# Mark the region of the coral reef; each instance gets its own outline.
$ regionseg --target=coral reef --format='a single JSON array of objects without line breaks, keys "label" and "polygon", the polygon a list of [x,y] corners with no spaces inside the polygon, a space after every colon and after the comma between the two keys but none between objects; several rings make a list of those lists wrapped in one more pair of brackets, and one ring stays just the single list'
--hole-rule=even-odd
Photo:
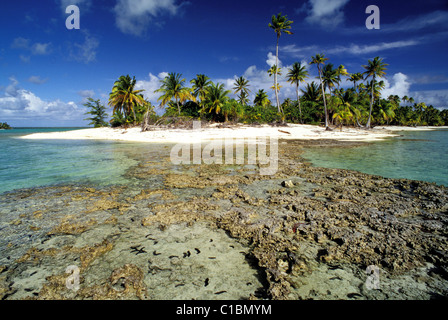
[{"label": "coral reef", "polygon": [[[348,170],[315,168],[299,156],[307,141],[287,141],[279,144],[279,165],[277,173],[271,176],[259,176],[249,165],[194,165],[174,166],[165,159],[161,162],[143,160],[127,174],[137,181],[134,185],[102,188],[89,186],[61,186],[17,191],[1,195],[0,219],[2,236],[0,240],[0,299],[161,299],[173,297],[191,298],[308,299],[426,299],[448,296],[448,193],[445,187],[429,183],[402,179],[389,179]],[[74,264],[81,269],[80,288],[77,292],[67,289],[65,267]],[[366,271],[372,265],[380,270],[380,289],[372,289],[366,286],[369,275]],[[225,275],[226,259],[247,272],[243,275]],[[329,141],[315,142],[323,147],[331,146]],[[235,283],[235,277],[242,277],[244,283]],[[345,141],[338,145],[354,147]]]}]

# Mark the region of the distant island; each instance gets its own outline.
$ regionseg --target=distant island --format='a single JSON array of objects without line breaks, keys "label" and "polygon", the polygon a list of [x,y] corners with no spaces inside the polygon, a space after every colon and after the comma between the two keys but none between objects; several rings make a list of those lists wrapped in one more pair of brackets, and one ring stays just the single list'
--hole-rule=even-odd
[{"label": "distant island", "polygon": [[6,122],[4,123],[0,122],[0,129],[11,129],[13,128],[9,126]]}]

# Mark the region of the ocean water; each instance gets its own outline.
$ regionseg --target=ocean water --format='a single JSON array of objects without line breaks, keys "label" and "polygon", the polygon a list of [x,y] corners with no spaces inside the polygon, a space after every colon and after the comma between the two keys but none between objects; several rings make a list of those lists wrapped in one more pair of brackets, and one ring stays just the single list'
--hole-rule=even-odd
[{"label": "ocean water", "polygon": [[19,128],[17,129],[0,131],[0,193],[17,189],[63,184],[80,183],[98,185],[105,185],[126,183],[126,179],[123,175],[128,168],[138,163],[128,155],[129,151],[137,149],[134,143],[120,143],[108,141],[80,140],[33,140],[21,139],[17,137],[38,132],[69,131],[77,128]]},{"label": "ocean water", "polygon": [[[21,139],[17,137],[37,132],[64,131],[73,130],[77,128],[19,128],[11,130],[0,130],[0,193],[17,189],[76,183],[102,186],[128,183],[125,173],[129,168],[138,164],[136,159],[142,144],[125,142],[84,140],[31,140]],[[393,138],[356,147],[346,148],[335,147],[327,148],[307,148],[304,156],[316,166],[347,169],[393,178],[403,178],[426,181],[448,186],[448,130],[436,130],[434,131],[402,131],[401,137]],[[153,150],[153,160],[157,160],[157,145],[147,144],[144,148],[145,152]]]},{"label": "ocean water", "polygon": [[349,169],[390,178],[402,178],[432,182],[441,185],[448,186],[448,130],[444,129],[429,131],[405,131],[399,132],[400,137],[389,138],[383,141],[375,142],[356,147],[346,148],[308,148],[303,156],[307,159],[311,161],[314,166],[332,168]]}]

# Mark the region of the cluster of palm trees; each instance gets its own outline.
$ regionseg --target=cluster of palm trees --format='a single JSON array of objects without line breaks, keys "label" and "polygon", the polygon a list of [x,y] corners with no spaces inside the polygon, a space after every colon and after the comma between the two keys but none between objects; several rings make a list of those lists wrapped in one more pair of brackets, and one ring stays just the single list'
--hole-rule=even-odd
[{"label": "cluster of palm trees", "polygon": [[[281,121],[318,124],[323,122],[326,128],[336,125],[350,125],[369,128],[372,124],[427,125],[441,125],[448,122],[446,114],[422,103],[415,103],[413,98],[392,96],[382,100],[380,92],[385,86],[384,81],[377,81],[378,78],[384,77],[386,66],[378,56],[363,66],[366,71],[349,74],[344,66],[334,67],[322,53],[311,57],[309,64],[317,66],[318,82],[305,82],[309,77],[309,73],[304,63],[296,62],[287,70],[286,80],[296,88],[296,100],[285,99],[279,109],[271,103],[267,92],[262,88],[257,91],[251,105],[249,100],[250,86],[249,80],[242,76],[235,79],[232,90],[237,99],[230,98],[232,91],[225,88],[224,84],[212,82],[205,74],[199,74],[190,81],[191,87],[186,86],[186,80],[178,73],[169,73],[161,82],[160,88],[154,91],[161,94],[159,99],[160,105],[166,107],[165,116],[186,116],[216,121],[266,122]],[[143,90],[135,89],[136,79],[129,76],[122,76],[116,81],[110,94],[109,105],[113,107],[114,115],[111,122],[116,125],[128,124],[141,122],[145,113],[149,111],[154,112],[154,108],[143,96]],[[344,77],[353,83],[352,87],[345,89],[340,86]],[[281,70],[273,70],[269,71],[281,75]],[[304,82],[306,87],[299,88]],[[401,102],[407,106],[400,106]]]},{"label": "cluster of palm trees", "polygon": [[5,130],[9,129],[13,129],[5,122],[4,123],[0,122],[0,129],[5,129]]},{"label": "cluster of palm trees", "polygon": [[[280,105],[278,76],[283,72],[278,65],[279,39],[282,34],[293,34],[290,30],[293,22],[280,13],[272,16],[269,26],[276,33],[276,63],[268,70],[268,74],[274,77],[275,106],[270,102],[268,93],[261,89],[256,92],[251,106],[249,101],[250,85],[249,80],[241,76],[235,79],[233,89],[236,99],[229,98],[232,91],[225,88],[224,84],[212,82],[210,78],[203,74],[198,74],[190,81],[191,87],[186,86],[186,80],[178,73],[169,73],[161,82],[161,87],[154,92],[160,93],[159,105],[166,108],[164,116],[185,116],[217,121],[265,122],[282,121],[317,124],[324,123],[326,128],[330,130],[330,125],[350,125],[369,128],[374,124],[395,124],[416,125],[424,123],[448,123],[444,118],[445,114],[430,106],[423,104],[415,104],[412,98],[393,96],[381,100],[381,91],[386,85],[381,79],[386,75],[386,65],[380,57],[376,57],[363,66],[365,72],[348,73],[344,65],[334,66],[324,54],[317,54],[311,57],[309,65],[316,65],[318,73],[318,82],[306,82],[309,77],[307,66],[300,62],[295,62],[287,71],[286,80],[295,87],[297,100],[286,99]],[[153,106],[143,97],[142,90],[136,90],[136,80],[128,75],[121,77],[115,82],[109,97],[109,104],[113,109],[113,124],[128,124],[141,122],[145,114],[155,114]],[[341,88],[343,77],[353,83],[353,87],[347,89]],[[407,106],[399,106],[402,101]],[[305,82],[305,88],[299,88]]]}]

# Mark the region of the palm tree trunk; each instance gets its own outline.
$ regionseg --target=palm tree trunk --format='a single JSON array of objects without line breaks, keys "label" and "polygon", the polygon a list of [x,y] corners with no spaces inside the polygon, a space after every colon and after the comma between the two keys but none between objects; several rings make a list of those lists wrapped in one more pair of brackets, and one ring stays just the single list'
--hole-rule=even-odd
[{"label": "palm tree trunk", "polygon": [[299,108],[300,120],[301,124],[303,124],[302,113],[300,101],[299,94],[299,86],[297,83],[296,91],[298,104]]},{"label": "palm tree trunk", "polygon": [[134,121],[134,125],[136,122],[136,116],[134,107],[132,107]]},{"label": "palm tree trunk", "polygon": [[371,126],[371,117],[373,105],[374,97],[374,90],[375,78],[375,74],[373,77],[372,83],[371,94],[371,98],[369,114],[368,120],[366,124],[366,128],[370,128]]},{"label": "palm tree trunk", "polygon": [[322,80],[321,71],[319,68],[319,78],[320,78],[322,94],[324,103],[325,121],[325,127],[328,128],[328,118],[326,102],[324,89]]},{"label": "palm tree trunk", "polygon": [[[359,127],[363,127],[360,123],[357,115],[355,113],[355,118],[357,126]],[[360,111],[356,108],[355,106],[356,110]]]},{"label": "palm tree trunk", "polygon": [[277,73],[279,68],[278,64],[278,60],[279,42],[279,35],[277,35],[276,55],[276,68],[274,76],[274,87],[276,98],[277,107],[279,112],[281,112],[279,101],[278,92],[277,77]]},{"label": "palm tree trunk", "polygon": [[176,97],[176,102],[178,109],[178,113],[180,117],[180,107],[178,99]]}]

